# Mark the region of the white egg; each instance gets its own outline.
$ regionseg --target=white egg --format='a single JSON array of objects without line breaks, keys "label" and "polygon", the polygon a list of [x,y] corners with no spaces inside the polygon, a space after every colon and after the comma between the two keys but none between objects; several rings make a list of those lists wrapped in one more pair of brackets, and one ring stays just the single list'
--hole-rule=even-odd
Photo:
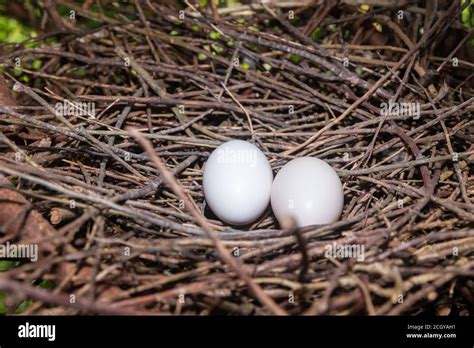
[{"label": "white egg", "polygon": [[205,165],[203,175],[203,188],[206,201],[209,207],[218,218],[231,225],[246,225],[256,220],[265,210],[269,204],[273,177],[272,169],[265,155],[253,144],[240,140],[232,140],[221,145],[213,151]]},{"label": "white egg", "polygon": [[313,157],[303,157],[292,160],[282,167],[276,176],[272,186],[271,197],[271,205],[274,213],[280,224],[287,218],[291,217],[295,220],[298,227],[302,227],[311,225],[332,223],[338,220],[342,212],[344,202],[343,189],[341,182],[338,175],[332,167],[324,161]]}]

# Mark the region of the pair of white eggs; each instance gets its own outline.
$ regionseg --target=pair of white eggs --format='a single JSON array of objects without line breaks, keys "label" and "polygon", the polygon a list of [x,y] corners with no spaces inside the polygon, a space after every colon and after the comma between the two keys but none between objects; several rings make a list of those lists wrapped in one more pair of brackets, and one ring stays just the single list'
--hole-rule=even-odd
[{"label": "pair of white eggs", "polygon": [[205,165],[203,175],[203,188],[206,201],[209,207],[218,218],[231,225],[246,225],[253,222],[262,215],[270,202],[274,213],[280,224],[288,218],[294,219],[298,227],[320,224],[328,224],[338,220],[342,212],[344,202],[343,189],[339,176],[330,165],[319,159],[311,157],[303,157],[292,160],[281,168],[274,180],[271,167],[265,155],[253,144],[240,140],[233,140],[222,144],[213,151]]}]

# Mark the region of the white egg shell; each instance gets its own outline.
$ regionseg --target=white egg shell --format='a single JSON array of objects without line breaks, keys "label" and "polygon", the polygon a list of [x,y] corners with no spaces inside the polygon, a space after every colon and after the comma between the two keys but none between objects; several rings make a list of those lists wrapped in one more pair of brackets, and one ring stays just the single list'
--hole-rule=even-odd
[{"label": "white egg shell", "polygon": [[295,220],[298,227],[302,227],[311,225],[332,223],[338,220],[342,212],[344,202],[343,187],[338,175],[332,167],[324,161],[313,157],[301,157],[291,161],[282,167],[276,176],[272,186],[271,197],[271,204],[274,214],[281,225],[285,218],[291,217]]},{"label": "white egg shell", "polygon": [[265,210],[269,204],[273,177],[272,169],[265,155],[253,144],[240,140],[233,140],[222,144],[213,151],[205,165],[203,173],[203,188],[206,202],[215,215],[224,222],[233,225],[246,225],[256,220]]}]

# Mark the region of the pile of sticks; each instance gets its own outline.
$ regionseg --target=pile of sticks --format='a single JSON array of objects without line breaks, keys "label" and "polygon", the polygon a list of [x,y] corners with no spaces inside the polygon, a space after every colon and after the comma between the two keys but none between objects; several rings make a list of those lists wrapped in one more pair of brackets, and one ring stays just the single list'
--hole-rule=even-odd
[{"label": "pile of sticks", "polygon": [[[363,13],[352,3],[316,5],[309,1],[248,4],[235,8],[201,7],[188,3],[173,8],[164,2],[140,1],[108,11],[109,3],[100,11],[63,0],[54,6],[46,0],[45,11],[58,30],[33,39],[34,48],[9,47],[0,59],[6,70],[0,85],[0,243],[37,243],[41,255],[36,263],[22,260],[17,266],[0,273],[0,290],[7,293],[10,314],[26,299],[33,300],[22,313],[49,314],[97,313],[102,314],[404,314],[421,313],[472,315],[474,299],[473,111],[472,64],[461,56],[471,33],[459,20],[462,9],[456,1],[439,10],[406,4],[378,6]],[[244,139],[257,145],[267,156],[275,173],[292,158],[307,156],[322,158],[335,167],[344,185],[345,205],[340,222],[298,230],[280,227],[270,209],[253,225],[238,229],[223,224],[207,209],[201,188],[203,164],[214,148],[231,139]],[[358,245],[361,257],[336,257],[326,251]],[[437,56],[438,48],[455,31],[459,40],[446,57]],[[82,113],[57,113],[58,107],[73,104],[93,107]],[[414,105],[407,112],[385,113],[385,105]],[[59,6],[76,12],[75,22],[59,15]],[[368,44],[366,32],[383,37],[383,43]],[[310,37],[316,28],[325,28],[324,42]],[[36,286],[45,279],[54,285],[49,290]],[[93,30],[80,25],[86,21],[97,23]],[[381,33],[372,25],[374,21],[383,28]]]}]

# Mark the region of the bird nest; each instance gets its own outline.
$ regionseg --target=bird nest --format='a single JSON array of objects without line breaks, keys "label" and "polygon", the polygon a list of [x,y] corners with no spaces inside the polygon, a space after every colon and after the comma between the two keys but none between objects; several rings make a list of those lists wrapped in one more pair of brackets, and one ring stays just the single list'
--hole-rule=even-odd
[{"label": "bird nest", "polygon": [[[5,47],[1,59],[4,69],[0,114],[0,205],[1,245],[38,245],[38,260],[18,259],[0,274],[0,291],[6,294],[5,313],[42,314],[98,313],[103,314],[407,314],[424,313],[472,315],[474,262],[473,137],[472,41],[460,19],[463,10],[456,1],[437,11],[420,5],[365,7],[348,4],[315,5],[309,1],[244,4],[233,7],[218,7],[212,1],[206,6],[140,1],[117,7],[107,2],[102,9],[61,0],[57,6],[43,9],[58,30],[40,35],[20,45]],[[344,207],[341,219],[333,224],[300,228],[279,225],[270,208],[252,225],[234,228],[219,221],[206,206],[202,190],[202,168],[211,151],[231,138],[253,142],[267,157],[275,174],[287,161],[307,155],[325,160],[335,168],[344,186]],[[73,19],[58,13],[66,8],[76,15]],[[82,23],[94,23],[92,30]]]}]

